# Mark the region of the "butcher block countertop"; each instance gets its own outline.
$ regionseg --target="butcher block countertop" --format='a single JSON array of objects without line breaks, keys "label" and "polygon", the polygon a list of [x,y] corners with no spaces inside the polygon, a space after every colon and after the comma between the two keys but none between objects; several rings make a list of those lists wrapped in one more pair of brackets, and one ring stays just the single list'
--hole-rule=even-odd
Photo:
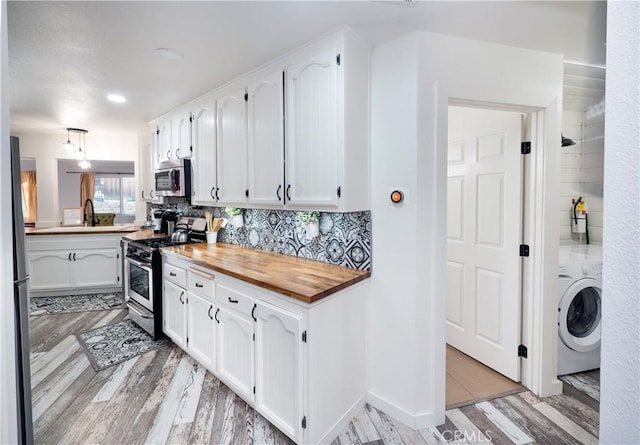
[{"label": "butcher block countertop", "polygon": [[33,235],[85,235],[108,234],[119,234],[134,232],[140,229],[132,224],[115,224],[117,225],[88,227],[82,226],[63,226],[40,228],[25,228],[25,234],[30,236]]},{"label": "butcher block countertop", "polygon": [[370,277],[370,272],[333,265],[307,259],[242,247],[226,243],[196,243],[163,248],[163,252],[170,252],[182,255],[194,263],[241,280],[308,303],[312,303]]},{"label": "butcher block countertop", "polygon": [[153,228],[146,229],[142,229],[135,232],[129,233],[123,236],[123,239],[127,241],[136,241],[149,239],[156,238],[160,238],[167,237],[168,235],[161,233],[154,232]]}]

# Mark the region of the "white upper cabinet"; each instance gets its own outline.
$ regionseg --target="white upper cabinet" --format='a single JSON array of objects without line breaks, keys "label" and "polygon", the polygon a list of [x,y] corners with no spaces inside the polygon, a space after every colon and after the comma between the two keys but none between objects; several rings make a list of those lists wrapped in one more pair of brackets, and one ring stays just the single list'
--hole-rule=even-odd
[{"label": "white upper cabinet", "polygon": [[284,196],[284,149],[283,92],[283,70],[276,70],[259,78],[248,85],[248,186],[249,192],[248,203],[260,205],[269,204],[282,205]]},{"label": "white upper cabinet", "polygon": [[192,115],[192,134],[193,152],[191,169],[192,173],[192,203],[199,205],[214,205],[216,202],[217,167],[216,152],[216,108],[215,99],[206,100],[201,106],[194,107]]},{"label": "white upper cabinet", "polygon": [[226,204],[243,205],[246,201],[248,193],[246,182],[247,152],[247,104],[246,89],[243,87],[223,95],[217,99],[217,182],[218,192],[217,196],[219,204]]},{"label": "white upper cabinet", "polygon": [[143,201],[148,201],[152,198],[151,193],[154,181],[153,170],[152,152],[157,151],[157,130],[154,128],[150,135],[149,144],[145,141],[139,143],[138,154],[138,163],[136,175],[138,186],[139,199]]},{"label": "white upper cabinet", "polygon": [[287,170],[285,195],[289,203],[302,206],[337,206],[338,196],[338,140],[337,127],[338,115],[337,64],[338,50],[332,48],[286,68],[287,128],[287,145],[286,156]]},{"label": "white upper cabinet", "polygon": [[[343,30],[299,49],[260,68],[210,93],[217,98],[215,110],[215,129],[198,129],[196,121],[203,111],[195,102],[179,110],[190,110],[193,122],[189,122],[189,113],[176,111],[167,119],[158,119],[160,159],[182,157],[191,152],[186,148],[193,145],[194,199],[196,204],[264,208],[277,208],[349,212],[369,209],[369,83],[370,47],[351,31]],[[207,134],[203,138],[215,137],[216,147],[202,145],[197,139],[201,131]],[[202,175],[213,167],[217,173],[206,179]],[[189,123],[194,128],[184,133]],[[200,162],[208,164],[200,168]]]},{"label": "white upper cabinet", "polygon": [[192,144],[191,141],[191,116],[189,111],[182,111],[172,116],[171,123],[171,148],[170,159],[188,158],[191,157]]},{"label": "white upper cabinet", "polygon": [[155,168],[159,162],[164,160],[171,159],[172,147],[172,131],[171,120],[168,118],[158,122],[158,144],[156,156],[157,156],[157,161],[154,167]]}]

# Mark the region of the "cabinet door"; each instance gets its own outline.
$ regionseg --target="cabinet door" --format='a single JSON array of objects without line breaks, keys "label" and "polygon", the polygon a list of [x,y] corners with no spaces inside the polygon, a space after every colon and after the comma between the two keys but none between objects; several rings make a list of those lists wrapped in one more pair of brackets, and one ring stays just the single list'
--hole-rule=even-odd
[{"label": "cabinet door", "polygon": [[137,180],[139,193],[139,199],[143,201],[147,201],[151,200],[151,191],[153,188],[153,180],[152,153],[157,150],[157,138],[158,136],[155,130],[151,132],[150,144],[139,144]]},{"label": "cabinet door", "polygon": [[254,343],[253,339],[254,329],[253,321],[223,307],[219,307],[215,316],[218,323],[217,340],[217,368],[220,379],[246,399],[252,401],[254,400]]},{"label": "cabinet door", "polygon": [[117,247],[112,249],[104,249],[76,250],[72,255],[72,262],[74,270],[75,284],[78,287],[97,287],[116,286],[120,285],[119,269],[119,256]]},{"label": "cabinet door", "polygon": [[256,352],[256,405],[259,411],[270,421],[280,429],[291,437],[302,439],[300,429],[303,405],[302,390],[302,333],[303,321],[301,316],[258,300],[254,312],[257,319],[255,344]]},{"label": "cabinet door", "polygon": [[192,292],[188,292],[187,315],[187,337],[188,353],[211,372],[215,372],[216,365],[215,354],[215,333],[216,335],[214,316],[217,307],[212,303]]},{"label": "cabinet door", "polygon": [[29,287],[31,291],[68,288],[72,287],[72,253],[69,251],[57,251],[39,252],[29,252],[27,256],[30,277],[29,282]]},{"label": "cabinet door", "polygon": [[217,158],[217,181],[219,204],[242,204],[246,202],[246,168],[247,146],[247,111],[244,88],[243,88],[217,100],[218,133]]},{"label": "cabinet door", "polygon": [[287,202],[296,205],[315,206],[337,206],[338,170],[338,132],[337,128],[338,118],[338,72],[335,51],[328,51],[303,62],[288,67],[286,71],[287,122],[286,177],[286,190]]},{"label": "cabinet door", "polygon": [[283,78],[283,71],[278,71],[248,86],[248,167],[249,193],[248,202],[258,204],[282,204],[283,195],[284,165]]},{"label": "cabinet door", "polygon": [[170,337],[178,347],[186,349],[186,296],[186,290],[165,279],[164,283],[163,302],[163,329],[166,335]]},{"label": "cabinet door", "polygon": [[191,156],[191,124],[190,113],[184,112],[174,117],[171,121],[171,132],[172,148],[171,159],[187,158]]},{"label": "cabinet door", "polygon": [[154,169],[157,165],[157,163],[163,160],[171,159],[172,154],[172,133],[171,120],[168,119],[163,121],[158,124],[158,140],[157,161],[154,165]]},{"label": "cabinet door", "polygon": [[215,194],[217,169],[216,166],[216,136],[215,103],[210,104],[202,107],[193,113],[192,131],[193,147],[192,177],[193,200],[193,204],[212,205],[216,203]]}]

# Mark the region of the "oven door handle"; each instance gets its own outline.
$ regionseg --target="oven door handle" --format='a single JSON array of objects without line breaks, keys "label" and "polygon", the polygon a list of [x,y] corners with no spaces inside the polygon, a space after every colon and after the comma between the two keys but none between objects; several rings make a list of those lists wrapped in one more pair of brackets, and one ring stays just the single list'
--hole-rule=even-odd
[{"label": "oven door handle", "polygon": [[126,259],[126,261],[128,261],[133,264],[144,269],[148,271],[151,271],[151,267],[147,264],[137,261],[127,256]]},{"label": "oven door handle", "polygon": [[151,315],[145,314],[135,307],[134,302],[130,301],[128,301],[127,304],[128,308],[133,311],[140,316],[147,319],[151,319],[153,318],[153,314]]}]

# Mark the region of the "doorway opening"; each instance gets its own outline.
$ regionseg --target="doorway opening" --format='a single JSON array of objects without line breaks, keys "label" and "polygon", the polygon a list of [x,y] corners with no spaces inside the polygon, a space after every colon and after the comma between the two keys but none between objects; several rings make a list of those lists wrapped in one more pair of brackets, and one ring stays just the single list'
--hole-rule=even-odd
[{"label": "doorway opening", "polygon": [[525,164],[522,152],[525,130],[525,114],[518,111],[449,104],[448,112],[447,237],[447,301],[446,324],[447,355],[446,404],[448,408],[524,390],[519,383],[522,379],[520,351],[523,319],[523,276],[520,246],[524,244],[525,206]]}]

